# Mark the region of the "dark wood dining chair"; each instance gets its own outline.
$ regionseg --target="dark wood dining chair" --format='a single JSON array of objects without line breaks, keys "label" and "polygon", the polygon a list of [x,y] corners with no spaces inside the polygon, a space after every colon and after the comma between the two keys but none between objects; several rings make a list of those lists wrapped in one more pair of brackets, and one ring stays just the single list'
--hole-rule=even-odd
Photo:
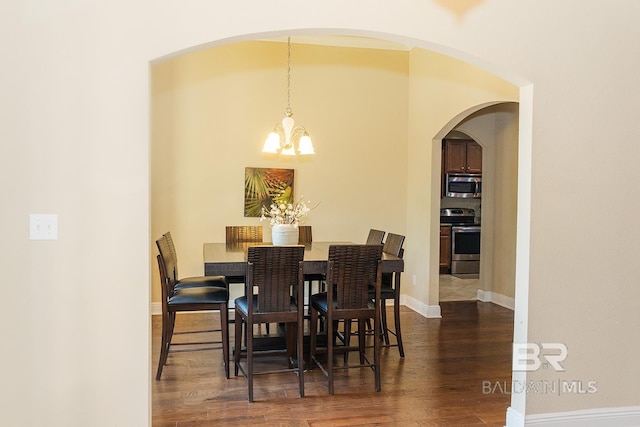
[{"label": "dark wood dining chair", "polygon": [[[325,275],[318,273],[316,274],[305,274],[304,279],[307,290],[306,294],[308,298],[313,293],[314,283],[318,283],[316,287],[319,293],[324,291],[324,285]],[[298,225],[299,233],[299,244],[307,246],[312,244],[313,240],[312,231],[312,226],[304,225]],[[310,312],[308,303],[305,304],[306,311],[305,318],[310,318]]]},{"label": "dark wood dining chair", "polygon": [[263,242],[263,226],[226,226],[226,243],[256,242]]},{"label": "dark wood dining chair", "polygon": [[385,231],[378,230],[374,229],[370,229],[368,236],[366,240],[366,244],[377,245],[382,244],[384,238],[385,232]]},{"label": "dark wood dining chair", "polygon": [[[287,368],[266,370],[258,373],[264,374],[295,370],[298,376],[300,397],[304,396],[303,313],[304,298],[303,273],[304,246],[297,245],[293,246],[252,246],[247,249],[247,272],[245,290],[245,296],[235,299],[235,340],[234,353],[235,375],[241,372],[247,378],[249,403],[254,401],[253,387],[255,371],[255,358],[261,354],[277,354],[277,350],[260,350],[254,346],[254,325],[264,323],[273,323],[284,324],[287,332],[287,348],[280,352],[289,356]],[[243,325],[246,344],[246,349],[242,350]],[[296,353],[292,352],[291,344],[295,341]],[[246,367],[240,362],[246,357]],[[294,353],[297,361],[293,361]]]},{"label": "dark wood dining chair", "polygon": [[178,271],[178,261],[177,254],[171,233],[166,231],[156,242],[158,249],[164,260],[169,275],[171,275],[174,282],[174,290],[196,287],[209,286],[220,287],[228,290],[228,283],[225,277],[221,276],[200,276],[180,277]]},{"label": "dark wood dining chair", "polygon": [[[229,244],[255,243],[259,243],[263,242],[263,226],[226,226],[226,243]],[[236,284],[241,283],[245,283],[245,276],[227,276],[226,278],[228,283]]]},{"label": "dark wood dining chair", "polygon": [[[360,365],[348,365],[346,361],[340,368],[358,368],[369,367],[374,371],[376,392],[381,390],[380,373],[380,342],[378,338],[380,331],[380,305],[374,303],[369,297],[369,283],[375,283],[375,297],[377,302],[380,298],[380,291],[382,271],[382,245],[331,245],[329,251],[327,273],[327,292],[311,295],[310,354],[310,370],[315,363],[328,378],[328,395],[334,395],[334,359],[336,354],[342,352],[358,351],[360,358]],[[358,321],[358,347],[350,346],[349,340],[340,339],[340,334],[337,326],[340,320]],[[326,347],[319,350],[326,354],[326,369],[318,355],[318,318],[323,316],[326,326]],[[373,352],[373,363],[366,354],[366,319],[373,319],[374,327]]]},{"label": "dark wood dining chair", "polygon": [[[263,228],[261,225],[257,226],[247,225],[239,225],[237,226],[226,226],[225,229],[226,236],[225,241],[227,245],[245,245],[249,243],[263,243]],[[226,279],[228,283],[237,285],[241,284],[245,284],[246,281],[245,276],[237,276],[227,275]],[[269,325],[267,323],[265,326],[268,334],[269,330]],[[234,319],[230,317],[230,323],[234,323]]]},{"label": "dark wood dining chair", "polygon": [[306,225],[298,225],[299,237],[298,243],[301,245],[306,245],[311,244],[313,240],[312,233],[312,226]]},{"label": "dark wood dining chair", "polygon": [[[401,331],[400,316],[400,273],[383,273],[381,286],[380,299],[376,299],[375,294],[375,289],[373,285],[369,285],[369,297],[374,301],[378,301],[381,309],[381,339],[383,339],[386,347],[393,346],[397,346],[399,351],[400,357],[405,357]],[[392,233],[388,233],[383,248],[383,252],[397,257],[402,258],[404,253],[403,246],[405,236]],[[394,330],[390,329],[387,321],[386,304],[387,300],[393,300],[394,322]],[[396,340],[396,344],[390,344],[389,338],[389,334],[395,335]]]},{"label": "dark wood dining chair", "polygon": [[[165,365],[172,347],[180,346],[184,349],[174,351],[194,351],[214,349],[222,349],[225,377],[229,378],[229,350],[228,327],[228,289],[215,286],[192,286],[176,290],[175,269],[171,264],[171,260],[165,259],[162,253],[157,256],[160,275],[162,292],[162,324],[161,349],[156,376],[156,380],[160,380]],[[198,341],[191,340],[178,342],[173,342],[176,312],[218,311],[220,318],[220,327],[201,331],[183,331],[175,334],[201,334],[220,333],[220,340]]]}]

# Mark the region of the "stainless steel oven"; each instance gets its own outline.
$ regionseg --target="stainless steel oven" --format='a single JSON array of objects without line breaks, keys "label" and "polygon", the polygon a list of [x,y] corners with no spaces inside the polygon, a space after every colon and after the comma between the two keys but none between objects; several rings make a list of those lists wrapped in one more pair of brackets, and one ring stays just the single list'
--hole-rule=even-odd
[{"label": "stainless steel oven", "polygon": [[451,274],[475,274],[479,273],[480,267],[480,239],[481,227],[478,225],[464,225],[462,226],[452,226],[452,233],[451,237],[452,241],[451,270]]}]

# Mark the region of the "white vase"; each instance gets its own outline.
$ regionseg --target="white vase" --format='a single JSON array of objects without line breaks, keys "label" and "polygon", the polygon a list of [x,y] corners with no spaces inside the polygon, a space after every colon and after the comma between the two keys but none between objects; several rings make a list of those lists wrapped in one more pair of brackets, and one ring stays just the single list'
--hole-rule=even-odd
[{"label": "white vase", "polygon": [[289,245],[298,245],[299,233],[297,226],[292,224],[277,224],[272,226],[272,244],[276,246]]}]

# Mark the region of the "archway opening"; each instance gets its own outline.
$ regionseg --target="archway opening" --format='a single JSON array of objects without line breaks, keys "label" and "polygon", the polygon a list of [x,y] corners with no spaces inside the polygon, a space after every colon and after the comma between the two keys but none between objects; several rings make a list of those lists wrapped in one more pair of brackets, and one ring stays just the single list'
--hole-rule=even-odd
[{"label": "archway opening", "polygon": [[[440,206],[438,202],[438,192],[434,193],[434,187],[439,186],[439,172],[431,172],[431,179],[422,180],[422,184],[430,182],[432,194],[425,203],[424,197],[415,199],[408,195],[405,209],[408,217],[415,215],[419,212],[429,211],[431,215],[427,218],[408,218],[407,223],[407,234],[412,236],[413,242],[408,244],[407,253],[412,253],[407,259],[406,283],[417,282],[427,287],[418,291],[413,290],[411,296],[419,305],[423,305],[427,309],[420,312],[428,312],[430,306],[437,305],[438,299],[438,242],[436,230],[439,217],[438,213]],[[436,52],[442,52],[458,58],[473,63],[473,58],[466,58],[458,52],[449,52],[446,47],[434,45],[428,41],[410,40],[400,37],[384,34],[376,34],[366,33],[367,37],[373,36],[417,47],[423,49],[431,49]],[[518,217],[517,245],[521,242],[528,242],[528,203],[518,203]],[[234,41],[282,37],[290,34],[283,32],[275,32],[270,34],[252,35],[245,35],[231,39],[219,40],[198,48],[228,45]],[[526,134],[530,126],[520,126],[520,133],[519,144],[530,144],[530,135]],[[519,186],[518,197],[528,199],[530,191],[527,186],[521,187],[522,180],[518,179]],[[523,271],[528,270],[528,257],[526,252],[519,252],[521,267],[526,267]],[[520,279],[521,288],[527,289],[528,285],[526,274],[517,274],[516,279]],[[189,49],[184,51],[163,57],[153,62],[161,62],[180,55],[185,52],[194,50]],[[520,168],[518,173],[520,178],[523,174],[530,173],[530,168]],[[523,328],[526,335],[526,321],[517,323],[516,328]],[[531,117],[523,119],[521,114],[519,119],[520,123],[530,123]],[[519,150],[522,156],[530,156],[530,150]],[[426,269],[419,265],[425,259],[429,259]],[[412,172],[417,168],[416,164],[410,164],[409,168]],[[424,152],[422,160],[429,160],[429,154]],[[325,35],[320,32],[309,30],[310,34]],[[365,34],[358,32],[347,34],[351,36]],[[460,123],[454,117],[449,123]],[[426,240],[422,240],[418,235],[424,235]],[[520,102],[531,102],[521,98]],[[526,209],[525,213],[520,213],[520,209]],[[519,306],[516,301],[516,315]],[[441,142],[443,134],[437,139]],[[523,160],[530,163],[530,158]],[[526,182],[531,181],[529,176]],[[450,131],[454,126],[445,131]],[[524,161],[519,157],[519,162]],[[526,109],[530,113],[530,107]],[[305,31],[301,29],[300,34]]]}]

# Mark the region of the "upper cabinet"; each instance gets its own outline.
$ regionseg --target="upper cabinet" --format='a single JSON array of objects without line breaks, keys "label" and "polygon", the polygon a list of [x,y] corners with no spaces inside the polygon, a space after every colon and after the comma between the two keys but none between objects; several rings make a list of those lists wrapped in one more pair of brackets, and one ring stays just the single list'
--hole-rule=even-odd
[{"label": "upper cabinet", "polygon": [[444,174],[451,173],[482,174],[482,148],[479,144],[472,140],[450,139],[444,139],[444,166],[443,170]]}]

